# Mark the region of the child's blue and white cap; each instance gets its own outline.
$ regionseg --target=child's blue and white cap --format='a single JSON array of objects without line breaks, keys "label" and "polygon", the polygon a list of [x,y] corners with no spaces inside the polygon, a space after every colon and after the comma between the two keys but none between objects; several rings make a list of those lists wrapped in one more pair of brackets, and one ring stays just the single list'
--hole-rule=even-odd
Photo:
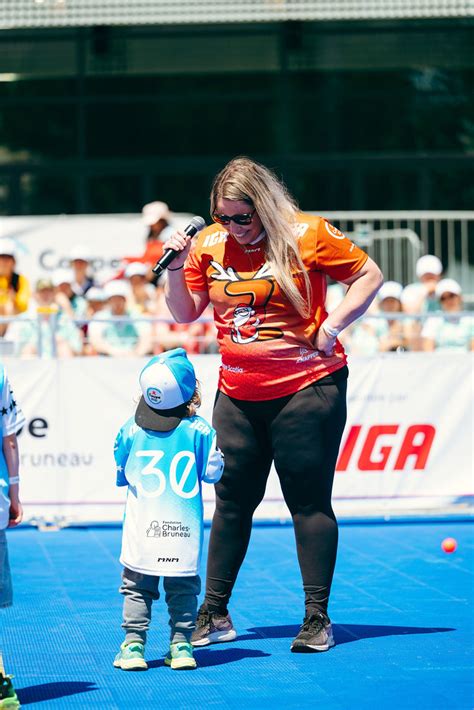
[{"label": "child's blue and white cap", "polygon": [[194,368],[183,348],[175,348],[152,358],[142,370],[139,377],[142,396],[135,414],[135,421],[142,428],[157,431],[170,431],[175,428],[186,414],[187,405],[192,398],[196,388],[196,378]]}]

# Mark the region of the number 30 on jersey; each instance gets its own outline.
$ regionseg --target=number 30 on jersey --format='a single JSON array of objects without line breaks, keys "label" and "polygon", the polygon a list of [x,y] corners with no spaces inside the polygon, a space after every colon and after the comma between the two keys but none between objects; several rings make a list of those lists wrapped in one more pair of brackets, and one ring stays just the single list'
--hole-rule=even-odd
[{"label": "number 30 on jersey", "polygon": [[[200,488],[196,473],[194,452],[188,451],[179,451],[173,458],[170,465],[168,476],[158,465],[165,453],[159,450],[140,450],[135,453],[137,458],[150,459],[141,469],[141,475],[135,485],[142,496],[149,498],[160,497],[165,492],[168,481],[171,488],[176,495],[186,499],[191,499],[197,495]],[[194,484],[189,491],[189,486],[193,484],[194,479]]]}]

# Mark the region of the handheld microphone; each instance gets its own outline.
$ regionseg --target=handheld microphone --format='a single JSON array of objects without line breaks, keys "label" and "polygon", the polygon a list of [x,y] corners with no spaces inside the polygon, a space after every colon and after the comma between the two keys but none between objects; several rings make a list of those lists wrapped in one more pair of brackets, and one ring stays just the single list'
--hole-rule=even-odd
[{"label": "handheld microphone", "polygon": [[[159,276],[168,266],[179,253],[179,252],[172,249],[166,249],[161,257],[157,262],[151,271]],[[192,237],[206,226],[205,220],[200,216],[195,216],[184,230],[185,234]]]}]

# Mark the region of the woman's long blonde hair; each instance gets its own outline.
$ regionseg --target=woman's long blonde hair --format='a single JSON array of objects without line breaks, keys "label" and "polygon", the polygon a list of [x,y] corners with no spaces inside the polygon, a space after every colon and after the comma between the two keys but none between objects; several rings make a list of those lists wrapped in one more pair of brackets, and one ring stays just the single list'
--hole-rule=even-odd
[{"label": "woman's long blonde hair", "polygon": [[[261,220],[267,236],[266,259],[271,268],[273,276],[283,292],[296,310],[303,317],[308,317],[310,312],[311,285],[299,251],[295,229],[298,206],[283,184],[272,171],[261,164],[247,157],[243,156],[231,160],[215,178],[212,186],[210,199],[211,215],[215,212],[218,199],[224,199],[244,201],[255,208]],[[297,270],[304,287],[302,295],[292,275]]]}]

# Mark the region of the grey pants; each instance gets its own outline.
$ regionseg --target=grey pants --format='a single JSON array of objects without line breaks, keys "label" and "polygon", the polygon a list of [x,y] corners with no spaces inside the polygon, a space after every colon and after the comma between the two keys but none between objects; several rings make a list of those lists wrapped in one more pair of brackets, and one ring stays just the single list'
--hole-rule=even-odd
[{"label": "grey pants", "polygon": [[[122,628],[126,631],[125,642],[138,641],[145,644],[151,618],[152,602],[158,600],[160,596],[158,588],[160,577],[137,573],[125,567],[122,573],[122,583],[120,587],[120,592],[124,597]],[[163,586],[166,594],[165,598],[170,618],[169,623],[171,630],[171,643],[183,641],[189,642],[194,629],[197,611],[197,599],[201,589],[201,581],[199,575],[189,577],[163,577]]]},{"label": "grey pants", "polygon": [[11,575],[9,562],[7,542],[6,535],[4,530],[0,530],[0,608],[3,608],[11,606],[13,601],[13,596]]}]

